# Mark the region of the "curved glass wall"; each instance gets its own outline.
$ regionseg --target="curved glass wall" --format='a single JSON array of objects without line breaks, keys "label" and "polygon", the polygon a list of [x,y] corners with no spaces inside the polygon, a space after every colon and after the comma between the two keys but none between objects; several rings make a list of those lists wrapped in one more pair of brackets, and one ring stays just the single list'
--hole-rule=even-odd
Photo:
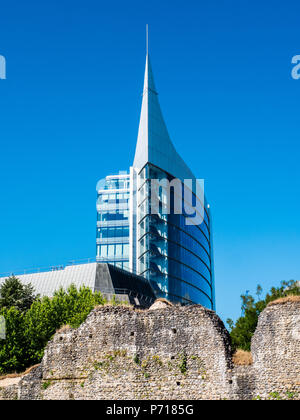
[{"label": "curved glass wall", "polygon": [[[212,309],[214,308],[212,269],[210,218],[206,202],[201,203],[201,224],[187,224],[186,219],[191,216],[185,212],[185,208],[195,207],[195,203],[199,204],[199,199],[194,192],[187,197],[182,184],[182,195],[175,197],[178,191],[171,187],[167,192],[164,188],[154,189],[151,180],[166,180],[171,181],[175,178],[148,163],[139,174],[138,201],[138,265],[139,273],[145,276],[150,281],[158,296],[165,297],[172,301],[186,304],[197,303]],[[175,202],[179,198],[182,202],[182,212],[177,214]],[[154,210],[153,206],[154,202],[159,203]],[[155,193],[155,200],[152,199]]]}]

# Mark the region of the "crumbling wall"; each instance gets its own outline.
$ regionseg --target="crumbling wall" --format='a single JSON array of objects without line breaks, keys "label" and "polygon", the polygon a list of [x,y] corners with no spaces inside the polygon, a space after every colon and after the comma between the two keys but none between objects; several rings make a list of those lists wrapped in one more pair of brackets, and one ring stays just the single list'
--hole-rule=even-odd
[{"label": "crumbling wall", "polygon": [[42,380],[43,376],[42,365],[37,365],[27,374],[23,376],[23,377],[19,383],[18,390],[18,399],[21,400],[42,399],[42,394],[43,384]]},{"label": "crumbling wall", "polygon": [[10,378],[6,379],[0,380],[0,400],[17,400],[18,398],[18,384],[20,380],[20,378]]},{"label": "crumbling wall", "polygon": [[77,329],[63,329],[57,332],[47,346],[41,365],[33,369],[16,384],[0,389],[0,399],[106,399],[110,400],[127,399],[278,399],[300,399],[300,301],[286,301],[268,306],[260,315],[258,325],[252,340],[253,365],[247,366],[233,366],[229,335],[222,322],[214,312],[198,305],[185,307],[156,305],[156,310],[139,310],[128,307],[116,306],[101,306],[92,311],[85,322]]},{"label": "crumbling wall", "polygon": [[57,399],[218,399],[231,397],[232,377],[232,366],[229,335],[220,319],[211,311],[200,306],[178,307],[169,307],[159,310],[139,311],[124,307],[105,306],[95,309],[78,329],[69,329],[56,334],[48,345],[41,365],[42,375],[40,390],[25,398]]},{"label": "crumbling wall", "polygon": [[286,300],[283,299],[277,303],[269,305],[260,315],[258,325],[252,340],[251,348],[253,359],[253,369],[256,383],[253,398],[272,399],[300,399],[300,300],[291,301],[287,298]]},{"label": "crumbling wall", "polygon": [[241,366],[237,365],[239,366],[234,366],[233,373],[233,379],[232,398],[239,400],[252,400],[255,393],[255,378],[253,370],[253,366],[249,365],[250,366]]}]

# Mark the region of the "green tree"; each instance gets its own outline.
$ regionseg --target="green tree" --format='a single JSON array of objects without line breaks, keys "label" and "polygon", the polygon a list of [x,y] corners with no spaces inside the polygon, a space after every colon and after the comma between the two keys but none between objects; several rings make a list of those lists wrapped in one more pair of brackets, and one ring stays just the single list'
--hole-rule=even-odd
[{"label": "green tree", "polygon": [[19,371],[26,369],[26,348],[27,342],[24,332],[24,314],[14,306],[9,308],[5,307],[0,310],[0,314],[5,318],[6,328],[6,335],[5,339],[0,339],[0,373]]},{"label": "green tree", "polygon": [[256,294],[258,299],[260,299],[261,293],[262,295],[263,287],[262,289],[261,285],[257,285]]},{"label": "green tree", "polygon": [[43,355],[45,346],[58,328],[67,324],[74,328],[78,327],[86,318],[89,313],[95,306],[104,304],[105,301],[99,292],[93,293],[90,288],[83,286],[78,290],[73,284],[66,291],[61,288],[55,292],[53,298],[45,297],[34,302],[30,309],[25,316],[25,332],[28,342],[28,357],[31,365],[39,362]]},{"label": "green tree", "polygon": [[80,325],[95,306],[104,304],[105,301],[100,292],[93,293],[90,288],[84,286],[77,290],[75,286],[71,285],[66,291],[61,288],[56,292],[52,298],[47,297],[37,298],[26,312],[22,311],[15,306],[9,307],[3,307],[0,311],[0,315],[4,316],[6,323],[6,340],[0,340],[0,373],[17,371],[22,371],[32,365],[40,362],[43,355],[46,344],[60,327],[67,324],[74,328]]},{"label": "green tree", "polygon": [[257,325],[258,319],[260,314],[270,302],[282,297],[285,297],[289,295],[300,295],[300,289],[299,282],[293,280],[281,282],[280,287],[272,287],[269,293],[267,293],[264,299],[260,299],[262,292],[262,288],[259,284],[257,287],[256,294],[258,299],[256,302],[255,298],[247,293],[245,295],[241,295],[242,305],[241,303],[242,316],[237,319],[235,324],[231,318],[227,319],[227,323],[229,326],[233,350],[235,350],[239,348],[250,352],[251,340]]},{"label": "green tree", "polygon": [[0,311],[3,307],[8,308],[14,307],[21,311],[27,311],[31,306],[37,297],[34,293],[34,289],[31,284],[25,285],[20,282],[21,281],[14,276],[10,276],[12,277],[7,278],[4,282],[0,287]]}]

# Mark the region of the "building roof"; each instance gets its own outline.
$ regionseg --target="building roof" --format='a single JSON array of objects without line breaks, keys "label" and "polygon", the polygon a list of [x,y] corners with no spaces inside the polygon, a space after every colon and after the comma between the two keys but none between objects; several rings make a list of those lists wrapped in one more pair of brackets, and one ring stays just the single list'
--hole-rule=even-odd
[{"label": "building roof", "polygon": [[[149,282],[144,278],[127,271],[106,263],[86,263],[84,264],[72,265],[49,271],[38,272],[27,274],[15,275],[23,284],[31,284],[34,288],[34,293],[39,295],[52,297],[57,290],[61,287],[65,290],[73,283],[78,289],[82,286],[87,286],[93,291],[99,291],[109,299],[115,294],[118,298],[123,295],[128,296],[128,301],[134,305],[145,307],[149,306],[154,302],[156,295]],[[4,282],[7,277],[2,277],[0,280],[0,286]]]},{"label": "building roof", "polygon": [[[54,292],[61,287],[67,289],[72,283],[78,288],[84,285],[93,289],[94,291],[96,274],[97,263],[90,263],[88,264],[84,264],[72,265],[49,271],[37,272],[28,274],[16,275],[16,276],[23,284],[27,284],[31,283],[35,289],[35,293],[44,296],[53,296]],[[0,285],[4,282],[7,277],[2,277],[0,280]]]}]

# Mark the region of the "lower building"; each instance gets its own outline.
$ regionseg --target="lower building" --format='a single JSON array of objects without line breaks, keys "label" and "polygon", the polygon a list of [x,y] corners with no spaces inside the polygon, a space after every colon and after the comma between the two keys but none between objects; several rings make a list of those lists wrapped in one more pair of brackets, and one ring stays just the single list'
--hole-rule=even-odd
[{"label": "lower building", "polygon": [[[137,307],[146,308],[150,306],[155,300],[155,294],[148,281],[141,277],[109,264],[93,262],[84,264],[74,264],[63,267],[55,267],[48,271],[39,272],[17,275],[15,276],[24,284],[31,284],[34,288],[35,294],[51,297],[61,286],[65,291],[71,284],[75,285],[78,289],[82,286],[89,287],[93,292],[100,291],[108,301],[115,297],[118,301],[127,302]],[[6,280],[8,276],[0,278],[0,285]]]}]

